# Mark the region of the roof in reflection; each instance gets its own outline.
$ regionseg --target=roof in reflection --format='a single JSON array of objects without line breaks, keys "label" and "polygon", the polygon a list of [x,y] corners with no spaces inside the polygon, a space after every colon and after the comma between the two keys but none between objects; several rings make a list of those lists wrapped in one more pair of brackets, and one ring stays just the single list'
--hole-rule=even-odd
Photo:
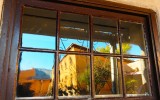
[{"label": "roof in reflection", "polygon": [[73,43],[65,50],[67,51],[71,51],[72,48],[75,47],[79,49],[81,51],[88,51],[90,49],[83,46],[78,45],[78,44]]},{"label": "roof in reflection", "polygon": [[51,70],[38,68],[31,68],[33,69],[26,70],[22,70],[20,73],[20,79],[21,79],[24,80],[22,79],[27,80],[33,79],[40,80],[44,80],[51,79]]}]

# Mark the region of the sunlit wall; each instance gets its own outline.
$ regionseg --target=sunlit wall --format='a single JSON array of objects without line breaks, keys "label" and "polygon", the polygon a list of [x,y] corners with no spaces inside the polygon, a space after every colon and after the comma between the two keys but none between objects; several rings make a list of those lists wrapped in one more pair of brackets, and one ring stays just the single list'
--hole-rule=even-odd
[{"label": "sunlit wall", "polygon": [[2,20],[1,22],[2,16],[2,10],[3,0],[0,0],[0,38],[1,36],[1,26]]}]

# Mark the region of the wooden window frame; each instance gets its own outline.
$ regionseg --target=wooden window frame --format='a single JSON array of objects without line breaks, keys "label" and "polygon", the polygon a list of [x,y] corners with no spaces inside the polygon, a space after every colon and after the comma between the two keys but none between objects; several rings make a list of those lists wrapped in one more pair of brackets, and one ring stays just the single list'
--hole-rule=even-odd
[{"label": "wooden window frame", "polygon": [[[15,59],[17,56],[18,50],[17,52],[18,46],[19,32],[19,30],[20,24],[18,23],[21,16],[17,16],[22,13],[16,11],[21,11],[22,1],[30,3],[29,7],[30,6],[32,5],[37,7],[46,6],[49,8],[54,5],[48,5],[49,3],[40,3],[39,4],[39,0],[3,0],[5,1],[4,8],[3,22],[2,31],[2,37],[0,40],[0,48],[2,48],[0,52],[1,57],[0,58],[0,77],[1,75],[0,82],[0,89],[1,87],[0,94],[0,99],[3,100],[11,100],[15,98],[15,92],[13,86],[14,88],[15,83],[16,67],[15,69],[17,59]],[[132,6],[105,1],[93,0],[92,1],[88,0],[55,0],[54,3],[64,5],[72,5],[84,7],[87,7],[100,10],[103,11],[99,14],[104,15],[103,10],[109,10],[113,12],[130,15],[135,16],[133,15],[142,17],[146,19],[146,24],[148,25],[147,34],[150,34],[151,38],[147,38],[151,43],[152,48],[151,51],[152,52],[149,56],[154,59],[150,63],[156,67],[152,68],[151,69],[151,70],[149,74],[151,74],[151,77],[154,81],[152,86],[151,86],[153,93],[151,98],[150,96],[150,99],[154,99],[158,98],[159,95],[160,97],[160,78],[159,80],[160,72],[160,68],[157,66],[160,66],[160,62],[157,61],[160,59],[160,51],[158,34],[156,22],[156,13],[153,11],[149,9],[140,8]],[[134,98],[123,98],[124,100],[132,99]],[[142,99],[141,97],[135,97],[135,99]],[[143,97],[143,99],[147,99],[149,98],[147,97]],[[116,99],[118,98],[114,98],[112,99]],[[90,11],[86,12],[89,13],[89,12]],[[127,18],[128,17],[124,18],[127,19]],[[50,1],[52,0],[47,0]],[[43,2],[45,1],[40,1]],[[63,5],[62,8],[64,7]]]}]

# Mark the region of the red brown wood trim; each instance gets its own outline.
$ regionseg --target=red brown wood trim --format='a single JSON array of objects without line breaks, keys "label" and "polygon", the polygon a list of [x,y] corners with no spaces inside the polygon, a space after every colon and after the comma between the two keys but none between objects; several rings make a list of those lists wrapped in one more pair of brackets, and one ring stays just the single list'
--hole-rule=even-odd
[{"label": "red brown wood trim", "polygon": [[90,34],[89,32],[90,36],[89,34],[90,38],[90,54],[91,52],[90,59],[90,77],[91,75],[90,80],[90,84],[91,82],[90,86],[91,85],[90,87],[91,99],[94,98],[95,94],[95,86],[94,73],[94,64],[93,66],[94,60],[93,62],[94,58],[93,51],[94,53],[93,48],[93,16],[89,16],[89,28],[90,32],[89,30]]},{"label": "red brown wood trim", "polygon": [[155,46],[155,51],[156,55],[155,53],[155,59],[158,59],[156,60],[155,61],[157,65],[156,66],[157,81],[158,83],[159,97],[160,95],[160,47],[159,36],[157,26],[156,17],[155,13],[151,13],[150,16],[150,25],[151,23],[150,27],[151,25],[151,30],[154,37],[153,36],[154,40],[153,38]]},{"label": "red brown wood trim", "polygon": [[0,42],[0,56],[1,54],[0,59],[0,100],[7,100],[6,98],[7,84],[8,78],[7,80],[8,75],[8,71],[10,71],[10,69],[8,69],[10,57],[10,51],[12,36],[13,25],[14,17],[13,18],[14,14],[14,6],[15,0],[4,0],[4,13],[2,19],[3,17],[2,32]]},{"label": "red brown wood trim", "polygon": [[[18,10],[16,10],[16,3],[20,1],[18,0],[5,0],[4,13],[3,18],[2,37],[0,40],[0,49],[1,47],[0,56],[0,100],[13,100],[15,95],[14,86],[15,77],[16,73],[16,64],[18,49],[19,32],[20,26],[20,22],[21,6],[23,5],[18,4]],[[105,11],[87,8],[83,8],[84,5],[85,6],[104,8],[116,10],[120,12],[127,12],[127,14],[133,13],[136,14],[140,14],[150,19],[150,23],[151,27],[150,28],[152,32],[151,33],[155,36],[152,39],[155,45],[154,54],[154,58],[157,65],[156,67],[156,71],[158,86],[159,90],[156,90],[160,92],[160,78],[159,80],[160,74],[160,67],[158,67],[158,65],[160,66],[160,61],[158,62],[157,62],[160,57],[160,49],[158,35],[157,26],[155,18],[155,12],[149,9],[140,8],[132,6],[110,2],[103,0],[104,1],[96,0],[54,0],[55,2],[59,2],[72,3],[73,5],[69,5],[54,3],[56,4],[52,3],[43,2],[39,0],[27,0],[29,1],[23,0],[26,1],[29,6],[29,4],[33,6],[42,8],[42,6],[46,6],[43,8],[53,9],[55,8],[59,10],[73,12],[77,12],[83,14],[84,14],[82,11],[78,10],[77,9],[81,9],[85,10],[89,10],[84,13],[90,15],[97,15],[95,14],[108,16],[108,15],[103,13],[105,12],[110,13],[107,11]],[[124,14],[118,14],[116,13],[109,17],[111,17],[117,15],[123,15],[126,17],[122,17],[125,19],[131,16]],[[153,97],[136,97],[135,99],[139,100],[143,98],[144,99],[153,99]],[[60,58],[59,57],[59,53],[61,52],[56,52],[56,59]],[[132,98],[121,98],[124,100],[132,100],[134,99]],[[75,6],[73,6],[77,4],[83,5],[82,6],[81,8],[79,7]],[[55,74],[59,75],[58,74],[58,68],[56,68],[56,70]],[[133,16],[133,18],[131,19],[137,18],[139,16]],[[58,76],[55,80],[57,80],[56,85],[58,82]],[[58,67],[58,62],[56,62],[56,66]],[[70,9],[73,7],[77,8],[75,9]],[[58,88],[54,90],[58,91]],[[54,96],[58,96],[58,92],[57,94]],[[92,12],[90,11],[95,11],[97,12]],[[16,18],[15,20],[15,16],[16,14]],[[54,99],[58,99],[57,97]],[[65,7],[67,6],[68,8]]]},{"label": "red brown wood trim", "polygon": [[80,6],[82,7],[74,5],[69,5],[55,2],[55,3],[41,1],[33,0],[35,1],[22,0],[24,1],[20,1],[26,6],[28,6],[41,8],[45,9],[58,10],[62,12],[75,13],[77,14],[90,15],[98,17],[105,17],[115,19],[117,19],[117,15],[118,17],[118,19],[123,20],[132,21],[143,23],[144,22],[144,18],[142,16],[138,16],[126,14],[118,12],[119,13],[111,11],[106,9],[102,10],[95,9],[89,8],[88,8],[85,6]]},{"label": "red brown wood trim", "polygon": [[[22,12],[18,12],[17,14],[17,10],[19,11],[21,11],[15,8],[17,8],[18,0],[13,0],[12,3],[11,9],[10,13],[12,13],[10,27],[11,28],[7,30],[10,30],[10,37],[9,41],[11,42],[10,45],[11,43],[10,47],[7,48],[11,51],[8,52],[9,56],[9,58],[7,62],[9,63],[7,68],[8,68],[7,78],[6,89],[5,99],[3,100],[13,100],[14,96],[15,98],[15,92],[17,91],[14,91],[15,87],[15,83],[14,85],[15,82],[16,68],[15,66],[18,66],[16,65],[18,52],[19,33],[20,21],[20,17],[22,17],[18,15]],[[11,0],[8,1],[11,2]],[[20,9],[19,6],[18,8]]]},{"label": "red brown wood trim", "polygon": [[[55,58],[56,62],[55,60],[54,74],[55,77],[54,82],[54,86],[53,84],[54,88],[54,93],[55,91],[54,95],[54,99],[58,100],[56,99],[58,99],[59,91],[58,87],[59,89],[58,84],[59,80],[58,82],[59,76],[59,52],[57,52],[56,51],[55,56],[56,60]],[[57,11],[57,17],[56,26],[57,24],[56,29],[56,37],[57,35],[56,40],[56,50],[58,51],[59,49],[59,43],[60,39],[59,41],[60,33],[60,13],[61,15],[60,11]]]},{"label": "red brown wood trim", "polygon": [[119,10],[127,12],[140,13],[138,14],[148,15],[148,13],[150,13],[154,12],[153,10],[145,8],[142,8],[138,7],[125,4],[122,4],[110,1],[104,0],[57,0],[59,1],[71,3],[75,4],[88,5],[96,7],[106,8],[110,9],[109,8],[116,10]]}]

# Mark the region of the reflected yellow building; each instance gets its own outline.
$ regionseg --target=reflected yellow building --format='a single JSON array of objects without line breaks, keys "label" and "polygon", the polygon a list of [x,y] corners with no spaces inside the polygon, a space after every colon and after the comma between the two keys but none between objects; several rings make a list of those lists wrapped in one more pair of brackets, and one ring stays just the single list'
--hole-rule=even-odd
[{"label": "reflected yellow building", "polygon": [[[90,93],[90,57],[86,55],[65,54],[61,54],[60,56],[59,54],[60,59],[59,64],[59,80],[58,84],[59,94],[61,96],[70,96],[85,95]],[[112,57],[99,56],[95,56],[94,59],[94,65],[93,63],[94,68],[94,72],[95,72],[95,68],[97,65],[100,69],[100,67],[104,67],[107,69],[106,74],[104,72],[104,77],[101,73],[100,79],[94,79],[95,81],[100,80],[99,83],[94,83],[97,84],[97,88],[95,85],[95,89],[98,91],[98,95],[117,94],[121,94],[122,92],[121,87],[122,89],[121,77],[121,73],[120,58]],[[142,94],[146,93],[149,94],[148,91],[149,91],[147,85],[146,86],[147,80],[147,72],[145,62],[143,59],[131,59],[125,58],[127,59],[123,59],[123,67],[124,75],[126,90],[127,94]],[[80,46],[76,44],[72,44],[68,49],[67,47],[67,51],[74,51],[85,52],[89,50],[87,48]],[[52,83],[51,83],[53,86],[53,80],[54,75],[52,75]],[[103,86],[100,84],[104,82]],[[110,60],[114,59],[113,62]],[[115,91],[112,89],[116,89]],[[110,64],[113,63],[115,64]]]},{"label": "reflected yellow building", "polygon": [[[90,64],[89,66],[90,61],[90,57],[85,55],[80,55],[70,54],[62,55],[64,54],[60,55],[61,56],[59,57],[63,59],[60,59],[59,66],[59,85],[58,83],[59,89],[60,91],[64,91],[68,94],[66,95],[77,95],[81,94],[81,92],[76,90],[82,89],[81,90],[85,89],[83,90],[86,90],[83,92],[88,92],[89,90],[89,83],[85,82],[82,82],[83,80],[81,76],[82,76],[82,75],[87,73],[88,75],[88,79],[89,79],[90,73]],[[73,44],[66,50],[69,51],[75,51],[84,52],[85,50],[85,53],[88,49],[84,47],[74,44]],[[91,81],[89,80],[88,80],[88,82]]]},{"label": "reflected yellow building", "polygon": [[19,96],[27,97],[30,96],[46,96],[48,91],[48,87],[51,81],[51,79],[50,74],[51,70],[43,69],[34,68],[32,69],[24,70],[20,71],[17,89],[19,90],[17,91],[21,91],[16,94]]}]

